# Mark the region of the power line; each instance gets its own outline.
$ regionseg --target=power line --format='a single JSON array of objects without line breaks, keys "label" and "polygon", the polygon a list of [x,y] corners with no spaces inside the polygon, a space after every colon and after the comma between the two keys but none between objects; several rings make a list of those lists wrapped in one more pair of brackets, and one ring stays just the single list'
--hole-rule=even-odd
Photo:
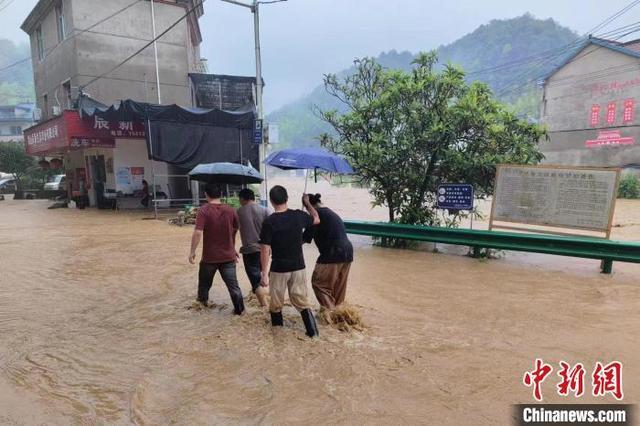
[{"label": "power line", "polygon": [[0,5],[0,12],[4,11],[5,9],[11,5],[14,1],[15,0],[8,0],[8,2],[4,2],[1,4]]},{"label": "power line", "polygon": [[164,31],[142,47],[114,67],[102,74],[92,79],[80,87],[81,91],[88,86],[119,68],[126,63],[141,53],[155,42],[161,38],[178,25],[179,23],[185,19],[204,3],[207,0],[200,0],[200,2],[189,9],[187,13],[175,22]]},{"label": "power line", "polygon": [[[533,71],[528,71],[519,76],[511,81],[507,87],[501,91],[497,93],[498,98],[521,89],[527,85],[536,81],[540,79],[545,74],[539,75],[514,86],[513,83],[514,83],[521,78],[531,74]],[[565,66],[581,59],[595,52],[604,47],[605,46],[597,46],[596,48],[582,55],[579,54],[572,58],[563,65]],[[617,40],[633,33],[640,31],[640,27],[639,27],[631,31],[626,32],[615,39]],[[545,62],[548,62],[554,58],[551,58]],[[581,76],[577,76],[574,78],[578,78]],[[544,66],[544,63],[539,64]]]},{"label": "power line", "polygon": [[[66,40],[70,40],[82,34],[91,30],[97,26],[107,21],[129,9],[139,3],[146,0],[135,0],[134,2],[122,8],[100,20],[96,22],[90,26],[86,28],[74,33],[61,42],[52,47],[49,51],[45,52],[45,57],[50,54],[59,46]],[[0,73],[1,72],[31,60],[31,57],[27,57],[0,69]]]},{"label": "power line", "polygon": [[[526,81],[524,84],[516,85],[515,88],[513,84],[537,71],[533,69],[520,74],[508,82],[506,87],[502,91],[497,94],[500,97],[519,89],[523,87],[531,82],[541,78],[543,74],[531,80]],[[640,3],[640,0],[635,0],[590,30],[587,34],[589,35],[607,25],[627,12]],[[581,41],[579,39],[569,44],[563,51],[556,55],[550,56],[537,65],[540,67],[550,62],[554,59],[558,58],[561,54],[570,50],[570,46]],[[623,37],[634,31],[632,31],[618,37],[618,39]],[[569,63],[577,59],[578,58],[573,58]]]}]

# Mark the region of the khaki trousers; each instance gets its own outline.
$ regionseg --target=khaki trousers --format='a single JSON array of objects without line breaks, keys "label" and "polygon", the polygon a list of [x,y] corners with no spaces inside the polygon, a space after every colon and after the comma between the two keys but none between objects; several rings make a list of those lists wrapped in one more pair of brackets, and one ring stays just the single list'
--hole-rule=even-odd
[{"label": "khaki trousers", "polygon": [[283,273],[275,272],[269,272],[270,303],[269,308],[272,313],[281,312],[284,303],[285,294],[288,289],[290,303],[299,311],[312,307],[308,301],[307,293],[306,274],[305,269],[296,271]]},{"label": "khaki trousers", "polygon": [[312,286],[317,299],[321,306],[329,309],[333,309],[344,302],[346,294],[347,283],[351,262],[346,263],[322,264],[317,263],[312,275]]}]

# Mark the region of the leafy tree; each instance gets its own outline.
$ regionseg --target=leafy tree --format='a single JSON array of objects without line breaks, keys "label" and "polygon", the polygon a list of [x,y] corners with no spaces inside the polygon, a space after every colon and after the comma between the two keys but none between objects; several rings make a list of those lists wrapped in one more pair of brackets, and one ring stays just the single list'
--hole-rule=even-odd
[{"label": "leafy tree", "polygon": [[22,178],[29,173],[30,169],[34,166],[34,159],[26,153],[23,144],[16,142],[10,142],[8,143],[0,143],[0,171],[12,174],[17,182],[17,184],[19,191],[22,187]]},{"label": "leafy tree", "polygon": [[640,199],[640,179],[635,174],[628,173],[623,176],[620,182],[618,193],[618,198],[633,199]]},{"label": "leafy tree", "polygon": [[457,67],[449,65],[440,71],[436,70],[437,56],[435,52],[418,54],[411,72],[385,69],[373,59],[356,60],[356,73],[341,79],[334,75],[325,75],[325,86],[328,92],[346,106],[346,114],[337,110],[321,111],[323,119],[331,125],[337,135],[326,134],[321,137],[322,142],[335,152],[346,156],[362,178],[368,183],[376,204],[387,206],[389,221],[414,224],[455,226],[458,217],[441,219],[435,206],[437,185],[444,183],[471,183],[478,197],[486,197],[492,193],[495,175],[495,165],[501,163],[535,163],[544,158],[536,146],[546,132],[539,126],[520,119],[509,109],[493,99],[490,89],[484,84],[476,82],[467,85],[464,73]]}]

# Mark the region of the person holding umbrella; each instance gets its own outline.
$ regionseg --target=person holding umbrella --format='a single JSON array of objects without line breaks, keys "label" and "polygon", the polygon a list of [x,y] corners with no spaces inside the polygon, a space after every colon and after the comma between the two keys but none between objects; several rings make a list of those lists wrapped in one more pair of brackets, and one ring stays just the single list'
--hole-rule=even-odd
[{"label": "person holding umbrella", "polygon": [[303,196],[303,203],[308,210],[309,214],[301,210],[293,210],[288,208],[288,194],[284,187],[277,185],[270,190],[269,197],[275,212],[268,217],[263,223],[260,236],[262,273],[261,286],[270,288],[270,310],[272,326],[283,326],[282,310],[287,289],[290,301],[302,316],[307,336],[312,337],[319,335],[307,295],[306,273],[302,247],[305,241],[310,241],[314,226],[320,223],[320,218],[306,196]]},{"label": "person holding umbrella", "polygon": [[351,264],[353,260],[353,247],[347,236],[345,226],[341,218],[333,211],[321,203],[321,194],[308,194],[309,204],[316,210],[320,220],[319,224],[314,225],[313,239],[320,253],[312,275],[312,287],[320,305],[331,310],[342,304],[345,299],[348,277]]}]

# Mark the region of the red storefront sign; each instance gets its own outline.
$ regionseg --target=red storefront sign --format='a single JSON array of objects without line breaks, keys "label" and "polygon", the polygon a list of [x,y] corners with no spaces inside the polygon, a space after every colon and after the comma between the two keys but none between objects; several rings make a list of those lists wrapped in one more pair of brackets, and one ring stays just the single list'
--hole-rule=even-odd
[{"label": "red storefront sign", "polygon": [[31,155],[40,154],[44,154],[52,152],[59,152],[64,151],[67,146],[67,141],[66,128],[63,117],[61,116],[32,127],[24,131],[25,143],[26,152]]},{"label": "red storefront sign", "polygon": [[632,145],[636,143],[633,137],[628,137],[622,136],[620,130],[603,130],[598,132],[597,139],[585,141],[586,147],[590,148],[604,146],[617,146]]},{"label": "red storefront sign", "polygon": [[64,111],[62,115],[34,126],[24,131],[26,150],[29,155],[45,155],[64,152],[75,149],[96,148],[115,148],[115,138],[123,138],[134,139],[145,138],[145,127],[143,123],[127,121],[115,122],[107,122],[95,116],[87,119],[82,119],[77,111]]}]

